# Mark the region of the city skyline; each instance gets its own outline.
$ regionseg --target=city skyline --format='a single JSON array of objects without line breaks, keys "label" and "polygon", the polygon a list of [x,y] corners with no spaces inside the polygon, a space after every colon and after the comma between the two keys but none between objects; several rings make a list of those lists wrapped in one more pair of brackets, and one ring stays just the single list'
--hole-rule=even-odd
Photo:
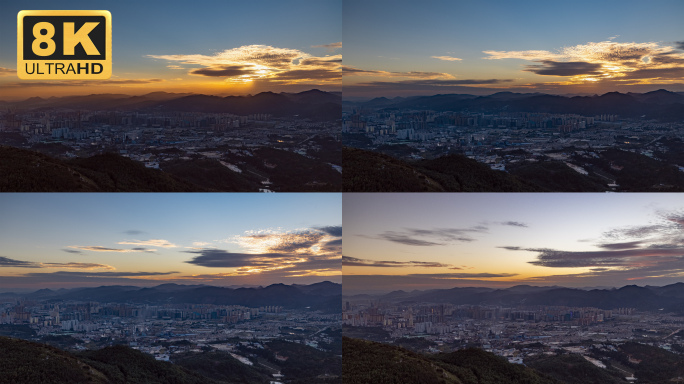
[{"label": "city skyline", "polygon": [[[0,6],[0,76],[0,100],[17,100],[37,96],[43,97],[106,93],[139,95],[159,91],[179,93],[201,93],[219,95],[247,95],[266,91],[281,92],[299,92],[315,88],[330,91],[341,91],[341,2],[337,0],[325,1],[301,0],[284,4],[273,0],[249,3],[211,1],[198,3],[175,1],[170,3],[138,2],[88,2],[76,0],[56,5],[51,2],[37,0],[28,2],[3,2]],[[16,76],[16,18],[19,10],[103,9],[111,11],[113,28],[113,74],[110,79],[97,81],[21,81]]]},{"label": "city skyline", "polygon": [[207,194],[6,194],[0,202],[3,219],[0,223],[0,243],[4,244],[0,258],[0,291],[66,288],[107,285],[127,285],[150,286],[168,283],[228,286],[264,286],[276,283],[307,284],[323,281],[341,282],[341,198],[339,194],[259,194],[253,193]]},{"label": "city skyline", "polygon": [[345,194],[343,198],[345,234],[343,269],[344,293],[404,291],[472,286],[502,288],[518,285],[584,287],[619,287],[632,284],[661,286],[681,281],[684,269],[681,247],[684,218],[684,202],[678,194],[487,194]]},{"label": "city skyline", "polygon": [[344,1],[343,18],[343,38],[346,48],[343,82],[345,97],[370,98],[455,93],[485,95],[503,91],[530,93],[536,92],[556,94],[603,94],[609,92],[647,92],[662,88],[672,91],[684,91],[681,79],[684,75],[684,43],[677,17],[684,9],[684,3],[673,1],[660,1],[655,5],[636,2],[575,2],[571,7],[564,3],[529,1],[512,3],[500,1],[476,2],[431,1],[427,3],[375,1],[370,3],[354,0]]}]

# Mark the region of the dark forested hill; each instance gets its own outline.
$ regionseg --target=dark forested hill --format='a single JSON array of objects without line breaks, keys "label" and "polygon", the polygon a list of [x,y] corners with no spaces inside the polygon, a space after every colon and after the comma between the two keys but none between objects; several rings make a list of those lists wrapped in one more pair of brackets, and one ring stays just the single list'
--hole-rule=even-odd
[{"label": "dark forested hill", "polygon": [[151,356],[124,346],[109,347],[96,351],[90,351],[77,355],[46,345],[23,340],[0,337],[0,383],[22,384],[99,383],[165,383],[188,384],[217,383],[215,381],[183,369],[170,363],[157,361]]},{"label": "dark forested hill", "polygon": [[151,192],[174,191],[207,191],[208,189],[178,179],[159,170],[149,169],[140,163],[115,154],[103,154],[88,158],[65,161],[36,152],[12,147],[0,146],[0,182],[0,191],[25,192],[113,192],[126,191]]},{"label": "dark forested hill", "polygon": [[430,160],[423,160],[411,163],[394,158],[390,156],[345,146],[343,150],[343,192],[418,192],[422,191],[479,192],[523,192],[544,191],[545,189],[519,179],[504,172],[492,170],[486,165],[460,155],[452,155]]},{"label": "dark forested hill", "polygon": [[446,354],[430,355],[421,355],[400,347],[345,337],[343,341],[343,375],[345,384],[368,383],[424,384],[439,383],[478,384],[521,383],[536,384],[561,382],[542,375],[524,366],[511,363],[490,353],[476,349],[469,349]]}]

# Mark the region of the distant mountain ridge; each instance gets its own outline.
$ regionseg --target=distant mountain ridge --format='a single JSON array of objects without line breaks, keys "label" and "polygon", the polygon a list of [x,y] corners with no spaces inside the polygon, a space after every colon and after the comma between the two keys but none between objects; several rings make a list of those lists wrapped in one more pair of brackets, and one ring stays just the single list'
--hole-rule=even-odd
[{"label": "distant mountain ridge", "polygon": [[251,288],[228,288],[205,285],[189,285],[165,284],[153,287],[122,286],[120,285],[89,288],[77,288],[54,291],[47,289],[43,289],[24,295],[15,294],[15,296],[23,296],[32,299],[54,299],[84,301],[145,303],[186,303],[228,305],[241,305],[250,307],[271,306],[282,306],[289,309],[301,309],[306,307],[328,311],[340,311],[342,286],[336,283],[327,281],[308,285],[296,285],[274,284],[265,287]]},{"label": "distant mountain ridge", "polygon": [[605,114],[615,114],[625,117],[638,117],[643,116],[647,119],[656,119],[666,121],[681,121],[684,117],[684,94],[662,89],[644,93],[631,93],[609,92],[602,95],[584,96],[564,96],[536,93],[524,93],[501,92],[486,96],[478,96],[467,94],[440,94],[436,95],[394,99],[378,98],[365,102],[357,103],[361,108],[380,109],[423,109],[439,111],[462,111],[496,113],[505,111],[510,112],[530,112],[564,114],[577,114],[591,116]]},{"label": "distant mountain ridge", "polygon": [[25,100],[14,102],[1,102],[0,107],[21,110],[46,109],[44,110],[63,108],[79,110],[104,111],[118,110],[123,111],[168,111],[214,113],[229,113],[239,115],[262,114],[271,114],[278,117],[294,116],[298,115],[303,118],[309,118],[317,120],[337,120],[341,118],[341,95],[316,89],[296,93],[284,93],[262,92],[255,95],[239,96],[220,96],[186,93],[177,93],[155,92],[138,96],[133,96],[122,94],[96,94],[77,96],[53,97],[46,99],[39,97],[33,97]]},{"label": "distant mountain ridge", "polygon": [[602,309],[633,308],[640,310],[654,311],[662,309],[666,311],[684,314],[684,283],[676,283],[661,287],[628,285],[620,288],[612,289],[595,289],[587,290],[576,288],[569,288],[554,286],[549,287],[517,286],[505,289],[470,287],[407,292],[397,291],[374,297],[378,300],[389,302],[412,302],[449,303],[457,305],[525,305],[565,306],[576,307],[594,307]]}]

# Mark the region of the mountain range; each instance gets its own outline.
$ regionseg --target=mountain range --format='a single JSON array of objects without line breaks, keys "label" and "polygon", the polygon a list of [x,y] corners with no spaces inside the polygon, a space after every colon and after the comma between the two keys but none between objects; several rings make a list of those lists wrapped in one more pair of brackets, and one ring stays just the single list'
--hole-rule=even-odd
[{"label": "mountain range", "polygon": [[341,94],[326,92],[315,89],[297,93],[285,93],[263,92],[255,95],[239,96],[222,96],[182,93],[155,92],[139,96],[120,94],[97,94],[46,98],[36,97],[14,102],[0,101],[0,108],[10,108],[16,110],[38,110],[65,109],[101,111],[180,112],[226,113],[239,115],[262,114],[271,114],[278,117],[296,116],[318,120],[333,121],[341,118]]},{"label": "mountain range", "polygon": [[24,295],[9,293],[0,294],[3,297],[24,297],[35,300],[64,300],[133,303],[165,304],[172,303],[209,304],[222,305],[241,305],[250,307],[271,306],[280,306],[290,309],[297,309],[308,308],[326,311],[340,311],[341,295],[341,284],[325,281],[309,285],[296,285],[274,284],[265,287],[249,288],[229,288],[205,285],[190,285],[164,284],[152,287],[123,286],[119,285],[55,290],[43,289]]},{"label": "mountain range", "polygon": [[[504,289],[499,289],[476,287],[470,287],[407,292],[400,290],[373,297],[384,302],[403,302],[448,303],[458,305],[500,305],[504,306],[533,305],[582,307],[593,307],[602,309],[631,308],[648,311],[657,311],[661,310],[684,314],[684,283],[677,283],[661,287],[628,285],[620,288],[606,289],[588,289],[568,288],[555,286],[541,287],[522,285]],[[363,294],[359,299],[366,299],[369,297]],[[348,296],[345,300],[354,298],[356,296]]]},{"label": "mountain range", "polygon": [[630,93],[610,92],[602,95],[584,96],[564,96],[535,93],[523,93],[501,92],[486,96],[478,96],[467,94],[442,94],[427,96],[388,99],[383,97],[359,103],[344,103],[355,105],[365,109],[419,109],[441,111],[463,111],[492,113],[501,112],[529,112],[563,114],[578,114],[588,116],[592,116],[604,114],[615,114],[625,117],[643,117],[647,119],[655,119],[663,121],[680,121],[684,119],[684,92],[672,92],[661,89],[645,93]]}]

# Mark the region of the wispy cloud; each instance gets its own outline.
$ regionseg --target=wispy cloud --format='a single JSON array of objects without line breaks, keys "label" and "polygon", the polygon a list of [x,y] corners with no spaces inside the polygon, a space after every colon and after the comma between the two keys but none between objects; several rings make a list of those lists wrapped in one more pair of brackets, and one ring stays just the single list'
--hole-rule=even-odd
[{"label": "wispy cloud", "polygon": [[410,72],[396,72],[377,70],[366,70],[348,66],[344,66],[342,69],[344,73],[345,78],[351,76],[368,76],[379,77],[396,78],[419,79],[443,79],[441,80],[455,79],[454,76],[446,73],[434,72],[408,71]]},{"label": "wispy cloud", "polygon": [[431,58],[433,58],[446,61],[463,61],[461,60],[463,59],[454,57],[446,56],[431,56]]},{"label": "wispy cloud", "polygon": [[315,48],[323,48],[327,49],[328,52],[333,52],[338,49],[341,49],[342,47],[342,42],[337,42],[335,43],[319,45],[314,45],[310,47]]},{"label": "wispy cloud", "polygon": [[499,223],[502,225],[507,226],[508,226],[524,228],[528,228],[528,224],[522,222],[512,221],[507,221]]},{"label": "wispy cloud", "polygon": [[15,76],[17,72],[15,69],[0,67],[0,76]]},{"label": "wispy cloud", "polygon": [[477,240],[471,235],[486,233],[488,232],[492,224],[517,227],[526,228],[528,224],[514,221],[487,223],[465,228],[435,228],[429,229],[407,228],[400,231],[386,231],[377,235],[356,235],[360,237],[383,240],[406,245],[417,246],[443,246],[451,243],[466,242],[471,242]]},{"label": "wispy cloud", "polygon": [[535,260],[529,261],[533,265],[556,268],[585,268],[592,267],[592,273],[604,273],[608,271],[627,271],[634,276],[645,271],[663,271],[662,266],[666,265],[671,269],[674,264],[684,266],[684,215],[680,212],[661,212],[656,215],[656,221],[645,225],[627,226],[610,229],[602,233],[599,240],[594,241],[596,250],[580,251],[571,251],[543,248],[511,246],[503,246],[499,248],[511,251],[524,251],[536,253]]},{"label": "wispy cloud", "polygon": [[375,267],[388,267],[392,268],[403,267],[415,267],[434,268],[451,267],[451,264],[446,264],[437,262],[415,261],[380,261],[356,258],[348,256],[342,256],[342,266],[352,266]]},{"label": "wispy cloud", "polygon": [[5,257],[0,257],[0,267],[8,267],[31,268],[50,268],[73,269],[81,269],[92,270],[96,269],[115,270],[115,268],[111,266],[103,264],[70,262],[66,263],[52,263],[36,262],[17,260]]},{"label": "wispy cloud", "polygon": [[149,240],[145,240],[143,241],[139,240],[123,241],[116,243],[119,244],[132,245],[147,246],[167,248],[175,248],[179,246],[170,242],[166,240],[160,239],[151,239]]},{"label": "wispy cloud", "polygon": [[473,233],[485,233],[490,229],[484,225],[479,225],[468,228],[434,228],[430,229],[406,228],[400,231],[386,231],[380,234],[372,236],[366,235],[357,235],[361,237],[390,241],[396,243],[421,247],[438,246],[446,245],[450,243],[467,242],[475,241],[475,238],[468,236]]},{"label": "wispy cloud", "polygon": [[117,252],[121,253],[142,252],[153,252],[157,249],[150,249],[142,247],[138,247],[130,249],[114,248],[105,247],[101,246],[80,246],[74,245],[76,246],[68,246],[68,248],[76,249],[80,250],[98,252]]}]

